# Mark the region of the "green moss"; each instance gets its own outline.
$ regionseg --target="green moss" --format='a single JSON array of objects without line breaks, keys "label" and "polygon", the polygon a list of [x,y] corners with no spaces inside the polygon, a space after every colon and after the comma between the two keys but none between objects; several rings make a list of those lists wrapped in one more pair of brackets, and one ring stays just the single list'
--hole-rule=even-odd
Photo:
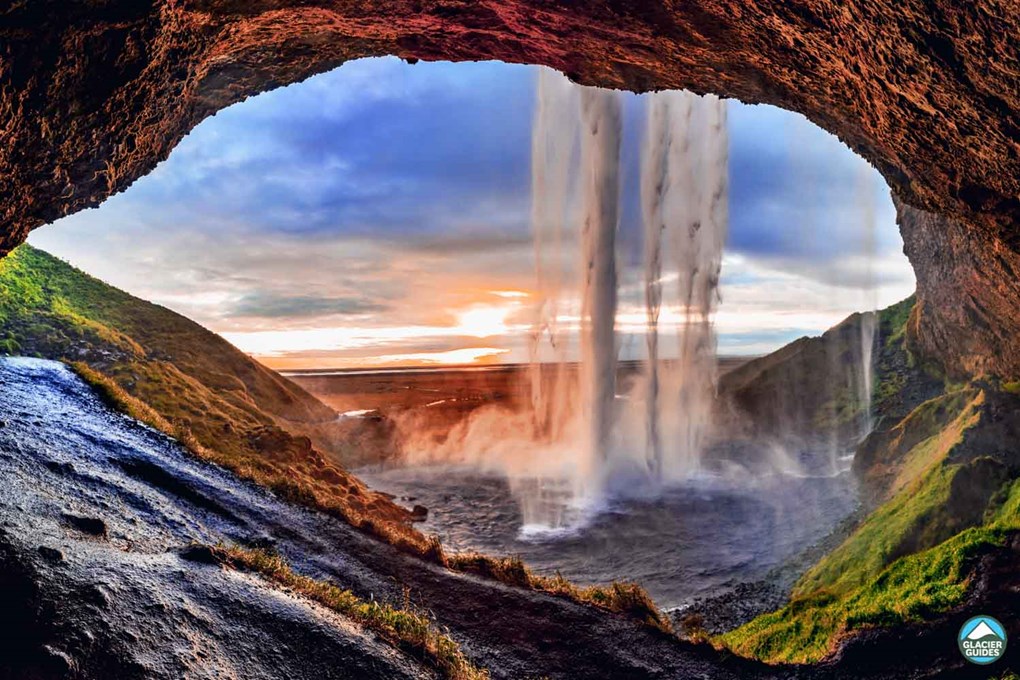
[{"label": "green moss", "polygon": [[873,626],[894,626],[910,621],[920,621],[947,610],[963,601],[969,582],[969,570],[978,555],[1004,542],[1007,530],[997,527],[983,527],[969,529],[928,550],[899,559],[871,580],[842,597],[824,591],[796,599],[779,611],[764,615],[719,638],[718,642],[737,653],[771,662],[807,663],[820,661],[835,650],[841,638],[852,631]]},{"label": "green moss", "polygon": [[[973,397],[939,433],[916,444],[910,452],[916,459],[911,478],[888,502],[878,508],[840,547],[825,557],[797,583],[790,603],[780,610],[762,616],[714,640],[737,653],[771,662],[807,663],[820,661],[835,651],[842,638],[867,627],[891,627],[911,621],[924,621],[963,603],[970,581],[971,569],[981,555],[1003,544],[1010,534],[1020,530],[1020,480],[1010,480],[991,496],[981,524],[960,530],[949,503],[954,477],[984,465],[989,459],[978,457],[968,464],[952,463],[949,454],[968,428],[974,426],[983,395],[966,390]],[[913,417],[936,419],[936,404],[929,404]]]},{"label": "green moss", "polygon": [[916,301],[916,296],[912,295],[902,301],[884,309],[879,312],[879,327],[886,345],[891,345],[902,343],[904,339],[908,322]]},{"label": "green moss", "polygon": [[1020,394],[1020,381],[1008,381],[1002,383],[1001,387],[1005,391],[1012,394]]},{"label": "green moss", "polygon": [[[953,479],[960,469],[960,465],[942,465],[948,454],[962,439],[964,432],[975,424],[983,396],[972,391],[964,391],[958,395],[932,400],[919,407],[903,422],[906,427],[889,446],[893,447],[915,430],[930,435],[910,447],[908,451],[897,455],[899,467],[892,485],[895,495],[871,514],[851,536],[804,575],[794,588],[794,596],[803,596],[824,588],[841,595],[871,578],[898,556],[898,552],[908,536],[925,533],[926,525],[936,524],[939,511],[948,500]],[[878,459],[872,465],[890,468],[891,463]],[[950,418],[949,422],[939,427],[944,418]]]},{"label": "green moss", "polygon": [[843,594],[855,588],[889,564],[907,534],[916,530],[918,524],[925,516],[946,503],[953,477],[958,471],[958,466],[943,467],[939,466],[910,488],[876,511],[841,545],[805,574],[793,589],[794,597],[803,596],[825,589],[837,594]]}]

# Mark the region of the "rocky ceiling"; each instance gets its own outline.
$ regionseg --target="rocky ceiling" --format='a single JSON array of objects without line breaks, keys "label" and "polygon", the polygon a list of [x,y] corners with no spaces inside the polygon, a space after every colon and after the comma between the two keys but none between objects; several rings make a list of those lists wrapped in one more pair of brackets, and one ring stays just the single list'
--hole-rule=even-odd
[{"label": "rocky ceiling", "polygon": [[20,243],[31,229],[98,203],[151,170],[203,118],[252,94],[299,80],[359,57],[392,54],[410,59],[499,60],[549,65],[582,83],[635,90],[686,88],[797,110],[839,137],[882,171],[898,199],[906,250],[918,275],[919,301],[913,336],[916,346],[955,374],[990,372],[1020,378],[1020,112],[1020,17],[1015,0],[239,0],[8,0],[0,9],[0,253]]}]

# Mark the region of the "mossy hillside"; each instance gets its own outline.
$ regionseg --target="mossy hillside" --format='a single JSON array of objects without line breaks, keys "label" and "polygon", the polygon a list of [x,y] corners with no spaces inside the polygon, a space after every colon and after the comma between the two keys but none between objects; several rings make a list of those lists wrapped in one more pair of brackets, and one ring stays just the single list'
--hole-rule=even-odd
[{"label": "mossy hillside", "polygon": [[915,296],[911,296],[905,300],[879,311],[874,352],[874,382],[872,394],[872,417],[877,431],[891,426],[906,416],[919,405],[951,389],[941,372],[937,368],[919,359],[910,348],[908,331],[916,306]]},{"label": "mossy hillside", "polygon": [[793,600],[781,610],[764,615],[718,638],[716,643],[737,653],[775,663],[810,663],[819,661],[834,653],[843,638],[861,630],[874,627],[887,627],[928,620],[961,604],[966,596],[975,564],[980,556],[1003,545],[1010,535],[1020,530],[1020,481],[1014,481],[1004,486],[998,503],[990,511],[984,526],[970,528],[927,550],[900,558],[862,585],[841,596],[824,590]]},{"label": "mossy hillside", "polygon": [[716,643],[738,653],[772,662],[814,663],[834,653],[845,637],[863,629],[930,619],[964,602],[978,558],[1002,545],[1008,534],[1020,529],[1020,461],[1010,447],[1020,431],[1020,403],[1007,387],[993,380],[969,385],[952,385],[932,366],[919,359],[911,352],[909,327],[916,319],[914,300],[910,298],[879,312],[873,411],[877,427],[857,451],[853,468],[862,485],[865,505],[873,508],[848,538],[807,572],[794,587],[790,603],[781,610],[764,615],[716,639]]},{"label": "mossy hillside", "polygon": [[782,609],[762,616],[716,640],[735,652],[773,662],[814,662],[834,653],[843,637],[866,627],[887,626],[928,619],[963,602],[977,557],[1002,544],[1008,532],[1020,530],[1020,473],[1014,457],[1001,455],[987,447],[989,429],[999,438],[1002,395],[972,386],[921,405],[908,418],[898,437],[887,439],[891,448],[911,437],[915,443],[905,452],[886,451],[878,458],[898,462],[896,478],[888,500],[877,507],[843,543],[807,572],[795,586],[790,604]]},{"label": "mossy hillside", "polygon": [[[875,313],[853,314],[818,337],[801,338],[773,353],[746,363],[721,377],[719,417],[729,431],[753,430],[748,434],[782,439],[823,437],[829,442],[833,436],[846,447],[854,445],[869,422],[895,422],[921,403],[941,393],[945,386],[941,377],[933,374],[915,360],[907,347],[905,331],[916,301],[911,297]],[[861,368],[866,354],[864,343],[867,328],[872,325],[875,330],[871,350],[873,366],[870,413],[866,412],[868,403],[865,376]]]},{"label": "mossy hillside", "polygon": [[963,388],[946,393],[922,403],[889,430],[875,430],[858,446],[853,463],[854,473],[862,483],[866,502],[874,506],[888,499],[910,482],[917,479],[934,463],[943,459],[948,450],[958,442],[963,432],[973,421],[984,400],[984,395],[978,388]]},{"label": "mossy hillside", "polygon": [[773,436],[785,439],[792,437],[809,437],[836,432],[851,436],[864,416],[863,374],[860,370],[862,351],[862,325],[868,317],[856,313],[819,337],[802,338],[771,354],[748,362],[721,377],[719,390],[722,401],[732,406],[725,409],[742,415],[742,425],[751,427],[756,435]]}]

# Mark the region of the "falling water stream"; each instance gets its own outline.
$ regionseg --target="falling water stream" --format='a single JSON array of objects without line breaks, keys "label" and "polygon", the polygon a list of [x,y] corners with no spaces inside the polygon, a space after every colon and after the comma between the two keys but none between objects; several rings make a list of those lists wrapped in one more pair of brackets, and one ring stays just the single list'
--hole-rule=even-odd
[{"label": "falling water stream", "polygon": [[[719,274],[727,226],[727,202],[728,144],[724,103],[714,96],[699,97],[686,92],[668,92],[651,95],[642,154],[641,188],[645,245],[644,274],[647,327],[647,387],[644,400],[646,415],[646,447],[652,479],[681,479],[696,470],[714,396],[716,379],[716,348],[712,318],[718,299]],[[677,346],[671,358],[662,355],[660,314],[663,301],[663,281],[667,276],[676,280]]]},{"label": "falling water stream", "polygon": [[[719,273],[727,223],[727,138],[725,104],[714,96],[698,97],[684,91],[648,95],[646,134],[642,147],[641,186],[645,246],[644,281],[648,324],[642,393],[619,399],[617,381],[617,233],[620,217],[620,145],[622,126],[620,98],[616,92],[576,86],[557,74],[543,70],[539,78],[537,112],[533,135],[533,229],[536,257],[536,313],[531,338],[533,428],[572,460],[567,469],[575,506],[598,504],[621,470],[632,485],[634,469],[643,470],[646,482],[677,481],[696,470],[715,392],[716,356],[712,317],[718,298]],[[571,294],[578,300],[579,361],[574,379],[561,375],[568,335],[561,317]],[[637,440],[624,434],[625,408],[640,409],[645,421]],[[563,245],[573,233],[580,256],[574,271],[564,275]],[[545,493],[561,480],[547,479],[530,485],[531,493]],[[529,524],[553,524],[564,515],[525,518]],[[660,321],[664,302],[669,305],[671,324]],[[572,192],[577,194],[578,211],[570,211]],[[545,504],[526,502],[526,508],[543,508]]]}]

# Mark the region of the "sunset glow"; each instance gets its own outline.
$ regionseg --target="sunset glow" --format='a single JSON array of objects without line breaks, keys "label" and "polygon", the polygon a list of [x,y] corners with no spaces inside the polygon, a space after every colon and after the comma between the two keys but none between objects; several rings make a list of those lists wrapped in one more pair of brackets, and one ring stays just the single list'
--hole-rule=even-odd
[{"label": "sunset glow", "polygon": [[507,323],[507,319],[515,310],[513,304],[503,306],[474,306],[457,314],[457,327],[461,334],[481,338],[506,334],[510,329]]}]

